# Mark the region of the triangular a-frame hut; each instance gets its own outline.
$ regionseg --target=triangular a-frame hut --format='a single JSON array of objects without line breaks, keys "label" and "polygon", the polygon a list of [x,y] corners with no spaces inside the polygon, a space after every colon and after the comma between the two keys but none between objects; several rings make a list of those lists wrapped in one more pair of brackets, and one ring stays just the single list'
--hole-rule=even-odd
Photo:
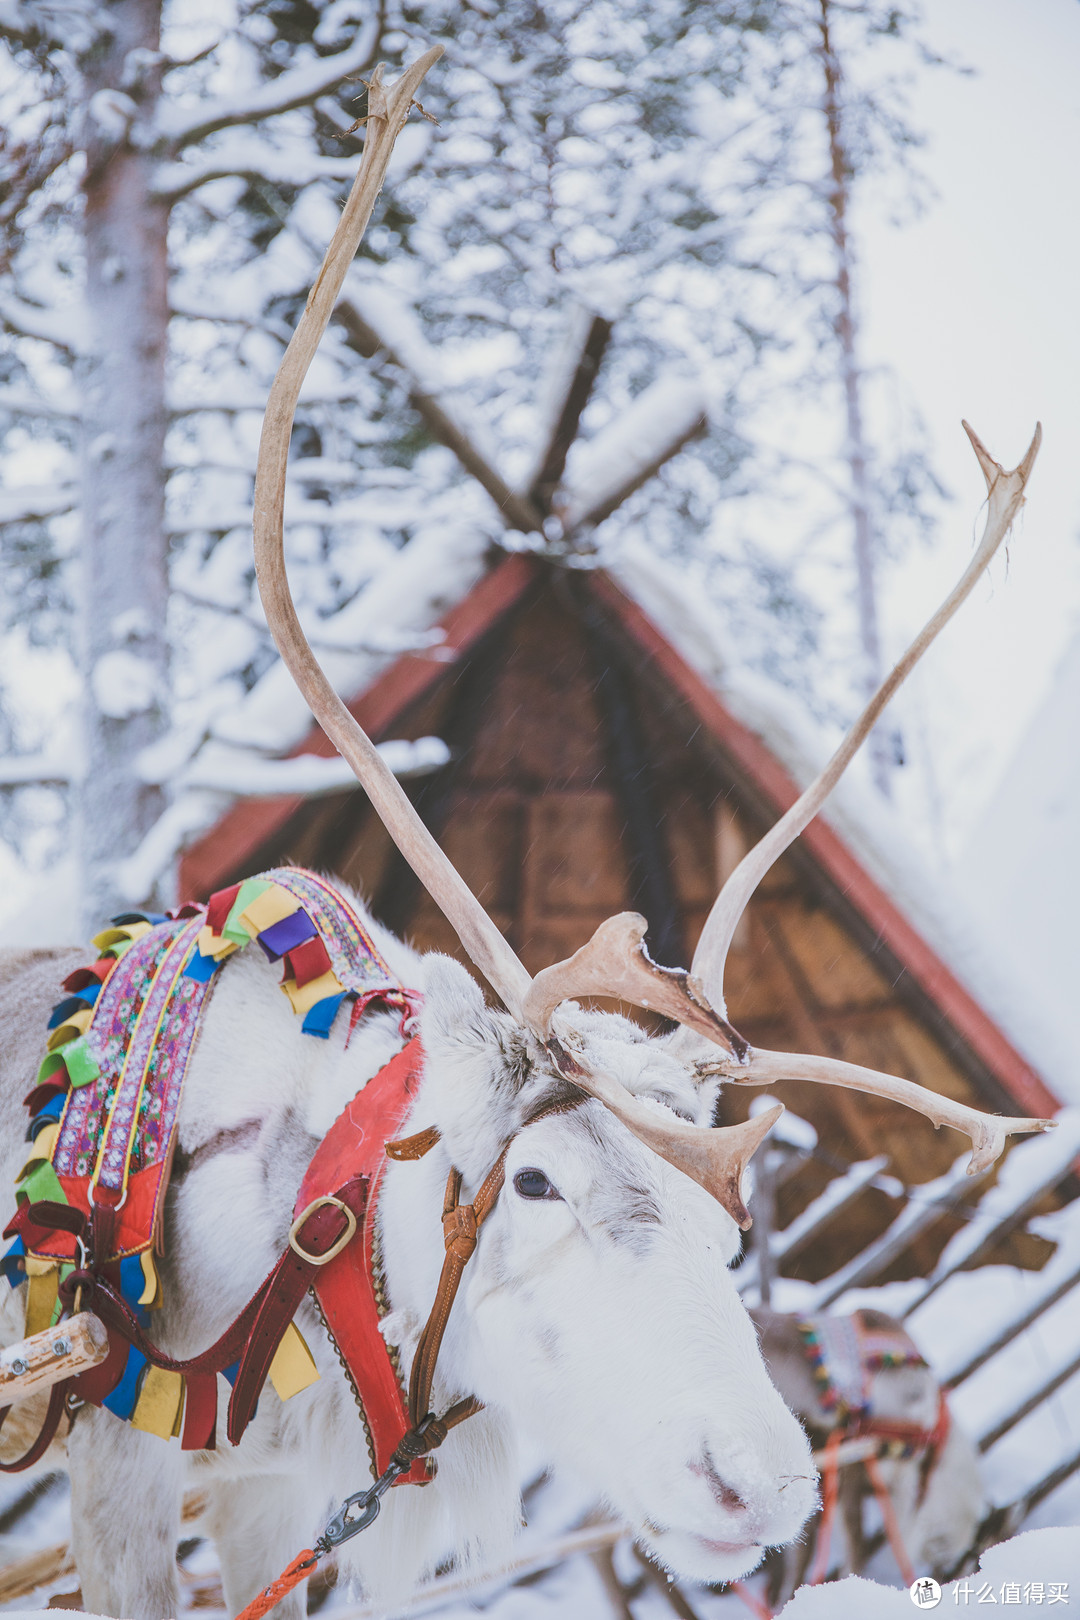
[{"label": "triangular a-frame hut", "polygon": [[[442,639],[432,647],[398,656],[346,694],[353,712],[374,739],[437,736],[450,745],[450,763],[412,786],[416,807],[532,971],[573,952],[605,916],[632,907],[650,918],[652,955],[669,965],[687,962],[721,877],[797,795],[783,722],[743,695],[737,704],[714,674],[710,617],[645,557],[630,550],[619,569],[567,569],[528,554],[469,559],[456,592],[450,575],[428,596],[441,610]],[[827,1053],[910,1078],[939,1092],[1004,1113],[1051,1115],[1060,1106],[1043,1079],[955,971],[895,891],[903,886],[841,822],[818,819],[774,869],[752,903],[728,967],[729,1011],[736,1027],[761,1046]],[[452,931],[404,864],[359,789],[310,798],[296,796],[240,801],[185,854],[181,887],[186,896],[201,897],[247,873],[289,860],[337,874],[366,895],[378,917],[421,947],[462,954]],[[962,1139],[889,1102],[791,1081],[781,1089],[785,1103],[814,1124],[827,1150],[808,1160],[781,1188],[780,1225],[819,1194],[843,1164],[888,1154],[891,1171],[910,1187],[941,1176],[961,1152]],[[890,1225],[898,1208],[881,1187],[868,1186],[798,1259],[798,1275],[829,1275]],[[884,1276],[926,1273],[963,1211],[926,1224]],[[994,1247],[994,1259],[1041,1264],[1038,1240],[1019,1232]],[[332,751],[321,731],[312,727],[291,752],[326,756]],[[261,696],[261,713],[294,700],[283,682]],[[745,1116],[749,1095],[728,1087],[726,1119]]]}]

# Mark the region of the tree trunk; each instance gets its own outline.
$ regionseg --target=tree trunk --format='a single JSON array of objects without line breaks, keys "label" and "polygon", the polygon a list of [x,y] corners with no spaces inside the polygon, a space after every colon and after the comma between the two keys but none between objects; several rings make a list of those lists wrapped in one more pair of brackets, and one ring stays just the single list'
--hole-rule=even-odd
[{"label": "tree trunk", "polygon": [[[876,592],[875,547],[857,344],[857,326],[852,290],[853,253],[847,226],[847,213],[850,171],[843,135],[839,90],[841,73],[830,30],[830,0],[819,0],[821,55],[825,81],[823,107],[828,133],[830,167],[829,220],[835,255],[837,304],[834,328],[837,340],[846,420],[846,457],[849,468],[857,610],[863,663],[862,689],[868,699],[878,687],[883,675]],[[879,723],[867,739],[875,782],[884,795],[890,794],[890,772],[896,756],[896,746]]]},{"label": "tree trunk", "polygon": [[162,812],[163,792],[139,782],[135,758],[164,728],[168,688],[166,537],[164,523],[165,356],[167,339],[167,206],[151,199],[149,182],[154,160],[130,142],[124,126],[151,118],[160,89],[159,47],[160,0],[114,0],[101,9],[111,31],[86,65],[88,119],[85,224],[87,351],[82,367],[82,652],[86,677],[86,774],[80,802],[80,838],[84,879],[84,915],[93,927],[127,903],[117,891],[116,869]]}]

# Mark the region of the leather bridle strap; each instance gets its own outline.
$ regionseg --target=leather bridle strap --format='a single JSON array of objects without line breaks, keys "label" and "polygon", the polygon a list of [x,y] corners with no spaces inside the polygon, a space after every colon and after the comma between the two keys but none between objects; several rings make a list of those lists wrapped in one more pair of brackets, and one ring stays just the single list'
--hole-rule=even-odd
[{"label": "leather bridle strap", "polygon": [[[473,1396],[458,1402],[437,1420],[430,1411],[431,1392],[437,1360],[449,1317],[466,1266],[476,1249],[479,1229],[494,1207],[505,1182],[505,1163],[511,1145],[509,1141],[488,1173],[471,1203],[461,1203],[462,1173],[453,1167],[448,1178],[442,1215],[445,1249],[445,1256],[433,1306],[419,1339],[411,1370],[409,1390],[409,1415],[414,1428],[402,1443],[403,1447],[420,1428],[432,1439],[426,1449],[435,1449],[450,1429],[482,1409],[483,1403]],[[586,1098],[579,1097],[555,1101],[536,1113],[526,1124],[579,1107]],[[411,1151],[408,1156],[419,1156],[435,1143],[434,1136],[417,1152]],[[420,1143],[420,1136],[408,1139],[409,1143]]]},{"label": "leather bridle strap", "polygon": [[[20,1471],[31,1466],[40,1460],[54,1440],[65,1408],[65,1397],[68,1386],[68,1381],[53,1385],[41,1430],[29,1449],[18,1459],[11,1462],[0,1462],[0,1472],[8,1473]],[[12,1409],[10,1406],[0,1410],[0,1428]]]},{"label": "leather bridle strap", "polygon": [[[504,1183],[507,1144],[485,1179],[471,1204],[460,1202],[461,1172],[451,1168],[447,1184],[442,1217],[445,1248],[444,1260],[434,1302],[418,1343],[411,1370],[409,1390],[409,1413],[412,1424],[417,1426],[429,1412],[432,1385],[436,1364],[450,1313],[467,1263],[475,1251],[479,1228],[495,1204]],[[481,1403],[470,1398],[472,1410],[479,1410]]]}]

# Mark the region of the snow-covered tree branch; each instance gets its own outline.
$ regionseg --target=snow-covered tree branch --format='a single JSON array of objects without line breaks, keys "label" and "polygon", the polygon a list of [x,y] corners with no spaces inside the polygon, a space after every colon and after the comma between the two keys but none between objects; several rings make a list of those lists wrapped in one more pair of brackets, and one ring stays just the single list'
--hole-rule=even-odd
[{"label": "snow-covered tree branch", "polygon": [[155,198],[170,203],[176,203],[200,187],[218,179],[235,177],[272,186],[303,187],[320,180],[349,181],[355,172],[355,160],[327,157],[314,153],[301,154],[269,148],[256,137],[248,136],[221,143],[196,161],[164,163],[156,171],[152,188]]},{"label": "snow-covered tree branch", "polygon": [[350,45],[333,56],[317,58],[284,73],[245,96],[224,96],[189,111],[181,105],[162,104],[153,125],[150,140],[156,145],[160,139],[171,156],[219,131],[259,122],[310,105],[346,81],[357,78],[374,65],[382,21],[378,11],[358,31]]}]

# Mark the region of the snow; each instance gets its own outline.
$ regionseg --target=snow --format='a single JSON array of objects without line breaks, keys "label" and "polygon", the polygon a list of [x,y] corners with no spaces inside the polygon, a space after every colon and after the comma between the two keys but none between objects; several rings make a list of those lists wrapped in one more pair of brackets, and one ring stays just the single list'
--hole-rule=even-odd
[{"label": "snow", "polygon": [[[547,1543],[548,1547],[567,1545],[569,1556],[553,1566],[542,1538],[526,1533],[512,1573],[495,1571],[463,1581],[453,1573],[437,1579],[408,1603],[390,1611],[352,1602],[346,1593],[332,1591],[325,1610],[339,1620],[395,1620],[439,1613],[449,1620],[466,1620],[481,1608],[495,1620],[594,1620],[610,1610],[610,1601],[589,1551],[610,1545],[610,1530],[602,1523]],[[977,1572],[946,1584],[934,1609],[943,1615],[987,1603],[1028,1608],[1072,1607],[1080,1591],[1080,1539],[1072,1528],[1046,1527],[1023,1532],[983,1552]],[[918,1611],[907,1591],[869,1579],[851,1577],[819,1586],[801,1588],[777,1616],[787,1620],[902,1620]],[[716,1594],[688,1586],[688,1598],[703,1620],[745,1620],[749,1610],[736,1593]],[[656,1620],[672,1612],[652,1584],[633,1598],[635,1620]],[[615,1548],[615,1568],[624,1587],[629,1589],[638,1571],[624,1541]],[[11,1620],[38,1618],[41,1609],[5,1608]],[[53,1584],[71,1587],[71,1575]]]},{"label": "snow", "polygon": [[224,97],[212,103],[201,101],[191,108],[165,101],[160,108],[153,140],[164,138],[175,151],[219,129],[260,121],[310,103],[354,74],[371,67],[381,22],[376,15],[367,19],[350,46],[333,56],[320,58],[287,71],[247,96]]},{"label": "snow", "polygon": [[0,387],[0,409],[18,415],[33,417],[65,419],[75,419],[79,413],[79,401],[74,391],[69,389],[65,395],[50,399],[28,387]]},{"label": "snow", "polygon": [[445,387],[443,361],[438,351],[427,340],[415,311],[389,286],[354,269],[347,278],[343,290],[343,300],[353,305],[362,319],[374,329],[385,347],[410,374],[425,392],[437,394]]},{"label": "snow", "polygon": [[1076,995],[1076,919],[1080,912],[1080,861],[1077,857],[1077,827],[1080,823],[1080,752],[1075,743],[1080,704],[1080,636],[1078,632],[1056,672],[1049,693],[1005,770],[987,807],[971,834],[957,864],[957,884],[975,915],[982,919],[1003,960],[1036,977],[1063,1017],[1072,1019]]},{"label": "snow", "polygon": [[[774,1234],[770,1243],[770,1251],[775,1261],[779,1264],[807,1234],[822,1226],[868,1185],[879,1185],[889,1160],[886,1154],[868,1160],[853,1163],[844,1173],[833,1178],[822,1192],[786,1227]],[[737,1285],[741,1294],[758,1285],[758,1259],[752,1252],[737,1271]]]},{"label": "snow", "polygon": [[[219,412],[226,414],[254,412],[261,416],[266,404],[265,391],[260,388],[246,389],[231,379],[224,387],[214,387],[212,391],[202,386],[173,386],[166,391],[170,415],[180,416],[206,412]],[[312,383],[310,375],[301,392],[302,404],[332,406],[350,402],[354,392],[344,381],[338,388],[330,388],[324,383]]]},{"label": "snow", "polygon": [[[818,1133],[810,1122],[793,1113],[787,1107],[769,1134],[769,1142],[776,1144],[783,1144],[810,1153],[818,1144]],[[749,1108],[749,1114],[752,1118],[776,1106],[780,1100],[770,1095],[759,1093],[752,1098]]]},{"label": "snow", "polygon": [[38,35],[55,41],[76,56],[88,50],[94,43],[101,25],[96,0],[54,0],[50,3],[32,0],[24,7],[11,0],[5,0],[0,13],[0,25],[18,35],[28,35],[36,42]]},{"label": "snow", "polygon": [[927,1294],[967,1263],[995,1229],[1003,1225],[1058,1180],[1080,1154],[1080,1107],[1065,1108],[1058,1116],[1055,1130],[1025,1141],[1023,1151],[1008,1154],[995,1185],[980,1199],[977,1213],[947,1244],[925,1286]]},{"label": "snow", "polygon": [[228,176],[237,176],[290,186],[305,186],[321,179],[352,182],[358,167],[356,159],[324,157],[316,153],[276,150],[261,137],[236,131],[194,160],[161,164],[156,172],[153,187],[154,196],[163,200],[175,201],[210,181]]},{"label": "snow", "polygon": [[[1071,1528],[1043,1528],[1024,1532],[987,1550],[981,1558],[977,1575],[949,1583],[941,1590],[940,1611],[951,1613],[982,1603],[1064,1608],[1080,1600],[1080,1536]],[[802,1588],[780,1612],[784,1620],[909,1620],[913,1612],[933,1612],[914,1604],[908,1593],[855,1577],[815,1588]],[[1050,1585],[1064,1586],[1064,1594],[1051,1604],[1049,1598]],[[1037,1603],[1031,1598],[1031,1583],[1043,1592]],[[1019,1587],[1015,1595],[1004,1596],[1003,1588]]]},{"label": "snow", "polygon": [[[324,757],[306,753],[288,758],[270,758],[210,739],[187,766],[172,777],[175,797],[133,853],[117,870],[118,887],[131,904],[141,903],[187,844],[221,816],[236,798],[298,794],[316,796],[357,789],[354,770],[340,756]],[[380,754],[394,775],[405,778],[425,775],[442,768],[450,759],[450,750],[441,739],[427,735],[414,741],[395,739],[377,745]],[[167,758],[168,738],[142,754],[143,765]]]},{"label": "snow", "polygon": [[[1039,1235],[1058,1240],[1057,1251],[1039,1273],[1018,1273],[1008,1287],[986,1295],[976,1321],[977,1331],[968,1335],[956,1334],[949,1358],[942,1361],[939,1373],[948,1383],[977,1356],[1031,1313],[1038,1312],[1059,1289],[1063,1289],[1062,1300],[1067,1302],[1072,1286],[1080,1287],[1080,1232],[1073,1232],[1071,1224],[1051,1217],[1030,1222],[1030,1228]],[[933,1313],[923,1310],[923,1319],[931,1322]],[[1007,1345],[999,1354],[1008,1355]]]},{"label": "snow", "polygon": [[0,491],[0,525],[44,518],[71,510],[77,504],[78,493],[74,486],[47,485],[16,487]]},{"label": "snow", "polygon": [[112,142],[119,143],[125,136],[138,111],[136,104],[125,92],[104,88],[91,96],[87,105],[89,116],[102,136]]},{"label": "snow", "polygon": [[693,376],[665,376],[651,384],[627,408],[593,438],[575,447],[567,467],[567,496],[563,522],[568,529],[588,520],[590,513],[605,512],[623,491],[637,486],[670,454],[672,446],[681,443],[706,421],[707,409],[703,387]]},{"label": "snow", "polygon": [[953,1206],[968,1188],[967,1167],[971,1156],[965,1153],[942,1175],[919,1186],[917,1196],[909,1197],[901,1211],[881,1235],[869,1244],[836,1273],[822,1281],[814,1292],[812,1309],[820,1311],[841,1301],[849,1289],[855,1287],[864,1276],[874,1276],[873,1266],[883,1270],[887,1256],[899,1253],[943,1211]]},{"label": "snow", "polygon": [[50,754],[33,754],[35,755],[10,756],[0,759],[0,787],[28,783],[69,783],[73,777],[73,766],[71,760],[63,760]]},{"label": "snow", "polygon": [[[1062,1110],[1055,1131],[1020,1139],[1001,1167],[996,1184],[980,1198],[977,1209],[947,1244],[930,1278],[906,1284],[905,1309],[913,1310],[955,1276],[996,1231],[1059,1179],[1080,1154],[1080,1107]],[[927,1224],[934,1207],[947,1208],[963,1195],[967,1181],[967,1154],[936,1180],[920,1185],[884,1233],[837,1272],[811,1288],[809,1309],[854,1309],[858,1300],[849,1290],[856,1289],[868,1265],[881,1262],[884,1256]],[[841,1183],[855,1179],[861,1168],[853,1165],[845,1177],[833,1182],[816,1202],[827,1210],[830,1197],[841,1198]],[[812,1205],[791,1227],[791,1239],[810,1214]],[[786,1233],[779,1234],[778,1243],[783,1253]]]},{"label": "snow", "polygon": [[102,655],[90,670],[89,685],[95,701],[102,714],[114,719],[124,719],[152,708],[159,697],[158,672],[150,662],[127,649],[119,648]]},{"label": "snow", "polygon": [[211,821],[223,814],[230,802],[227,795],[218,792],[193,790],[180,793],[153,825],[131,856],[119,863],[116,872],[117,889],[131,906],[141,904],[184,847]]},{"label": "snow", "polygon": [[73,354],[79,353],[83,348],[86,329],[86,313],[78,307],[56,307],[44,308],[3,290],[0,294],[0,321],[15,332],[51,343]]},{"label": "snow", "polygon": [[[330,653],[321,661],[334,688],[350,697],[361,693],[392,659],[392,653],[344,650],[378,646],[377,638],[391,628],[398,634],[427,630],[467,593],[483,571],[489,539],[480,529],[462,523],[458,528],[431,530],[417,536],[402,549],[334,620],[329,628],[343,650]],[[281,754],[300,742],[312,725],[309,708],[282,663],[276,661],[243,701],[213,727],[218,740]]]},{"label": "snow", "polygon": [[[202,789],[234,796],[253,797],[292,794],[318,796],[357,788],[354,769],[338,754],[328,758],[307,753],[286,758],[268,758],[241,749],[210,742],[176,780],[180,789]],[[414,741],[392,740],[378,744],[378,752],[394,775],[407,778],[429,774],[449,763],[450,750],[441,739],[427,735]]]},{"label": "snow", "polygon": [[482,422],[467,410],[459,395],[449,393],[445,382],[449,372],[459,385],[465,372],[460,349],[454,354],[440,352],[428,342],[415,311],[388,285],[354,269],[346,279],[339,307],[344,313],[352,308],[377,337],[388,358],[405,372],[420,392],[434,399],[443,413],[450,419],[462,439],[492,465],[497,459],[495,448],[490,444]]}]

